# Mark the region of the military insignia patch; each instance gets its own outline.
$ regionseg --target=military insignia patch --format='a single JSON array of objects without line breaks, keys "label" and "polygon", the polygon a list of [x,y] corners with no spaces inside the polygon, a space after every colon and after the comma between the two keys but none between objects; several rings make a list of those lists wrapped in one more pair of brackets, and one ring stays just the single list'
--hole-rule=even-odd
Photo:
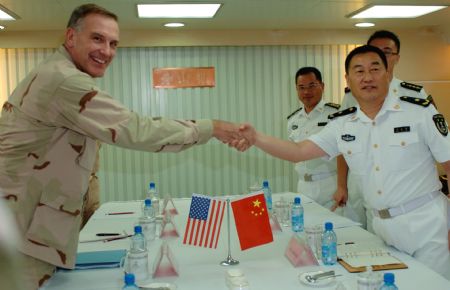
[{"label": "military insignia patch", "polygon": [[423,86],[414,84],[413,83],[403,82],[399,84],[401,85],[400,86],[404,88],[418,92],[420,92],[422,90]]},{"label": "military insignia patch", "polygon": [[333,118],[344,116],[353,113],[357,111],[357,108],[355,107],[351,107],[344,110],[340,111],[339,111],[335,113],[328,115],[328,119],[335,119]]},{"label": "military insignia patch", "polygon": [[327,122],[318,122],[318,124],[317,124],[319,127],[324,126],[328,125],[327,124]]},{"label": "military insignia patch", "polygon": [[296,125],[294,125],[290,128],[293,130],[299,129],[298,128],[298,126]]},{"label": "military insignia patch", "polygon": [[327,106],[337,109],[341,108],[340,107],[340,105],[339,104],[328,102],[330,103],[326,103],[325,106]]},{"label": "military insignia patch", "polygon": [[448,127],[445,120],[444,116],[441,114],[436,114],[434,115],[433,116],[433,120],[437,129],[443,136],[447,136],[448,134]]},{"label": "military insignia patch", "polygon": [[420,98],[415,98],[406,96],[402,96],[401,95],[400,100],[408,102],[414,104],[419,105],[425,107],[427,107],[432,103],[428,100]]},{"label": "military insignia patch", "polygon": [[344,134],[346,135],[341,135],[341,138],[342,140],[348,142],[353,141],[357,138],[355,136],[348,134]]}]

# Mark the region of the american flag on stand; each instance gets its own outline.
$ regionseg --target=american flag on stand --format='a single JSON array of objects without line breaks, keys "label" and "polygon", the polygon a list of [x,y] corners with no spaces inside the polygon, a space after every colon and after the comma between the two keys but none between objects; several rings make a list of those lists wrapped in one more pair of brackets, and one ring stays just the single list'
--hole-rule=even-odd
[{"label": "american flag on stand", "polygon": [[183,240],[183,244],[186,244],[200,247],[217,248],[225,206],[227,201],[197,194],[193,194],[188,218]]}]

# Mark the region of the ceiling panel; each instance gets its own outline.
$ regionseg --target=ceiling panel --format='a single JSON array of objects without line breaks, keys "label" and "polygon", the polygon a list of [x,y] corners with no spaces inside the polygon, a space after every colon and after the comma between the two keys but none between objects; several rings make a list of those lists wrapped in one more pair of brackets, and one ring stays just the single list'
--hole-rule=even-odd
[{"label": "ceiling panel", "polygon": [[[187,26],[182,29],[282,29],[358,29],[353,26],[358,20],[345,18],[346,15],[371,3],[375,4],[388,4],[393,1],[381,0],[368,1],[360,0],[219,0],[223,5],[214,19],[170,19],[185,22]],[[215,1],[169,1],[103,0],[91,1],[69,0],[0,0],[0,4],[20,16],[18,21],[0,21],[0,25],[6,26],[8,31],[60,30],[64,28],[72,10],[79,5],[93,2],[110,10],[119,16],[121,29],[169,29],[161,26],[169,20],[161,19],[137,19],[136,3],[196,3],[200,2],[211,3]],[[429,15],[413,19],[374,20],[378,27],[393,29],[408,28],[437,27],[450,27],[450,7]],[[439,4],[450,5],[450,1],[408,0],[397,0],[396,4]]]}]

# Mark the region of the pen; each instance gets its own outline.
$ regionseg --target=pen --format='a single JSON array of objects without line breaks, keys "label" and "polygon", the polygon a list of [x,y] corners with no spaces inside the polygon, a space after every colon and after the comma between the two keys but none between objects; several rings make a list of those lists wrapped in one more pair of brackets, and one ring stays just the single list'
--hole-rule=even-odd
[{"label": "pen", "polygon": [[106,214],[107,215],[123,215],[130,214],[134,214],[134,212],[111,212]]},{"label": "pen", "polygon": [[103,240],[103,242],[109,242],[111,241],[123,239],[133,236],[134,235],[125,235],[123,236],[115,237]]},{"label": "pen", "polygon": [[96,236],[118,236],[121,234],[117,233],[97,233]]}]

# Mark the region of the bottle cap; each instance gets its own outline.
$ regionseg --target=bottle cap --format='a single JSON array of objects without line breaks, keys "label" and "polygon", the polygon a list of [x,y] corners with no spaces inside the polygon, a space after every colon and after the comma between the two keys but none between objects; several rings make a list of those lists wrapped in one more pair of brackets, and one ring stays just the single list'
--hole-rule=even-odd
[{"label": "bottle cap", "polygon": [[325,230],[333,230],[333,223],[331,222],[326,222],[325,225]]},{"label": "bottle cap", "polygon": [[295,197],[294,200],[294,204],[301,204],[301,198],[299,197]]},{"label": "bottle cap", "polygon": [[134,274],[130,273],[126,273],[124,277],[124,281],[126,285],[133,285],[135,282],[135,278]]},{"label": "bottle cap", "polygon": [[144,203],[146,207],[148,207],[152,205],[151,199],[145,199]]},{"label": "bottle cap", "polygon": [[269,186],[269,182],[266,180],[264,180],[263,183],[263,187],[268,187]]},{"label": "bottle cap", "polygon": [[137,234],[138,233],[142,233],[142,227],[140,225],[136,225],[134,228],[134,232]]},{"label": "bottle cap", "polygon": [[384,282],[386,283],[390,283],[390,284],[394,283],[395,279],[395,277],[393,273],[384,273]]},{"label": "bottle cap", "polygon": [[149,184],[149,188],[152,189],[153,188],[154,190],[155,186],[155,183],[154,182],[150,182]]}]

